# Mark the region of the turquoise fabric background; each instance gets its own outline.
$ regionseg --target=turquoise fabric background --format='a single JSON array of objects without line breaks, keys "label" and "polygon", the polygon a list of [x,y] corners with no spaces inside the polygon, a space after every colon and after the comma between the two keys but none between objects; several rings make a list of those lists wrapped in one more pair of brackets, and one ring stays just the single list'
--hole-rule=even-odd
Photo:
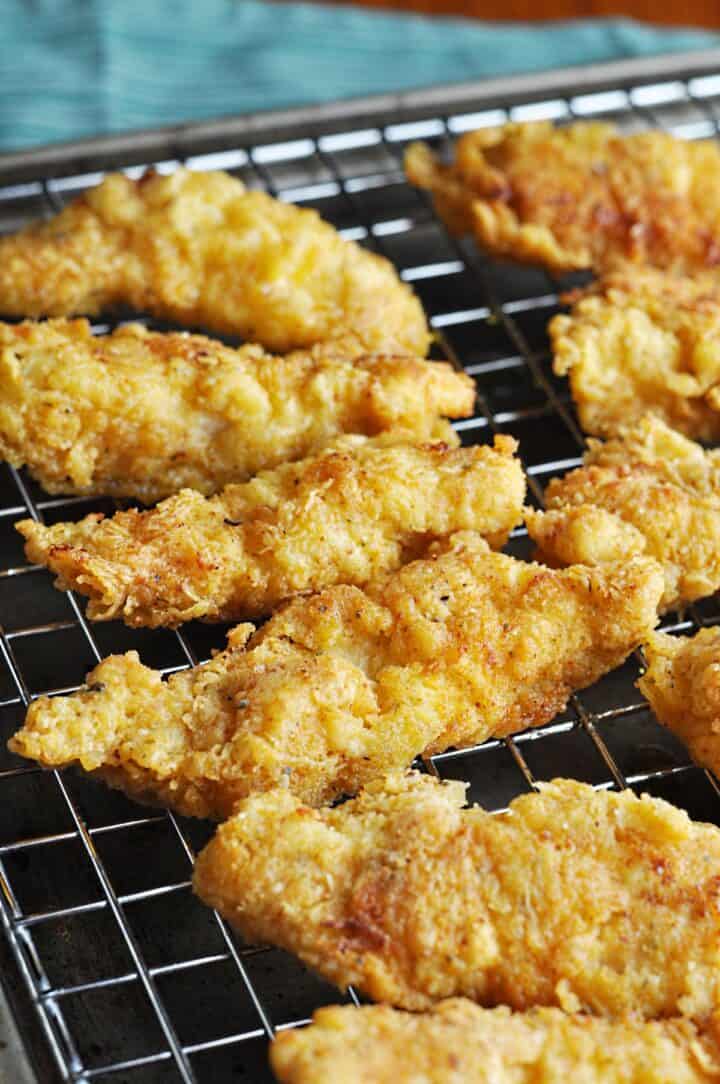
[{"label": "turquoise fabric background", "polygon": [[5,150],[81,136],[452,81],[720,44],[720,33],[660,30],[626,20],[536,24],[481,23],[462,19],[435,19],[299,3],[269,3],[253,0],[0,0],[0,148]]}]

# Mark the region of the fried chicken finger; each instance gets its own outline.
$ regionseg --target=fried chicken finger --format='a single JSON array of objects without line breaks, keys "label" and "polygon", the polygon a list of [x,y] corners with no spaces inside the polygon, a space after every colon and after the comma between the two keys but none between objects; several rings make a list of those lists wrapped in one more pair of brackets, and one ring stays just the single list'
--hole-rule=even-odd
[{"label": "fried chicken finger", "polygon": [[311,1027],[281,1031],[270,1046],[270,1063],[281,1084],[510,1084],[557,1084],[569,1075],[581,1084],[709,1084],[720,1080],[720,1046],[716,1026],[701,1030],[684,1018],[652,1022],[628,1018],[613,1021],[547,1008],[512,1014],[507,1008],[483,1009],[467,999],[450,999],[421,1014],[410,1014],[385,1006],[333,1006],[316,1010]]},{"label": "fried chicken finger", "polygon": [[643,646],[648,669],[636,684],[647,699],[657,719],[685,744],[695,762],[720,776],[720,628],[703,628],[692,637],[678,637],[655,632]]},{"label": "fried chicken finger", "polygon": [[570,780],[557,780],[514,800],[505,814],[492,815],[479,808],[463,808],[466,785],[417,774],[394,774],[368,785],[357,798],[331,809],[311,810],[286,790],[253,796],[240,805],[198,857],[193,882],[198,895],[227,918],[250,943],[269,942],[292,952],[327,980],[344,989],[351,984],[375,1000],[422,1011],[441,998],[464,995],[486,1006],[505,1004],[519,1011],[542,1005],[606,1016],[632,1014],[649,1019],[683,1014],[701,1022],[720,1008],[720,831],[714,826],[691,822],[687,814],[656,798],[601,790]]},{"label": "fried chicken finger", "polygon": [[86,320],[58,320],[42,323],[0,324],[0,456],[17,467],[24,464],[48,492],[137,497],[148,504],[188,486],[206,494],[287,460],[301,458],[343,432],[373,435],[391,429],[406,430],[412,439],[445,438],[449,427],[438,421],[438,415],[463,416],[472,413],[475,396],[473,380],[445,364],[408,357],[347,355],[327,346],[283,356],[270,356],[254,345],[233,349],[203,336],[152,332],[139,325],[121,326],[109,336],[94,336]]},{"label": "fried chicken finger", "polygon": [[411,144],[406,155],[406,171],[411,182],[431,192],[438,212],[455,234],[472,232],[481,244],[498,256],[544,265],[554,271],[589,268],[600,272],[623,260],[692,272],[720,265],[720,151],[715,140],[686,141],[656,130],[622,135],[614,125],[601,122],[579,122],[561,127],[543,121],[486,128],[464,134],[456,143],[452,164],[442,164],[426,144]]},{"label": "fried chicken finger", "polygon": [[123,306],[171,322],[258,342],[267,349],[282,353],[332,340],[351,340],[367,352],[383,351],[425,355],[429,344],[428,328],[419,302],[388,261],[343,238],[314,211],[278,201],[262,191],[248,191],[240,180],[222,172],[198,172],[180,169],[167,176],[150,171],[138,180],[114,173],[67,205],[58,215],[0,239],[0,314],[23,317],[94,315]]},{"label": "fried chicken finger", "polygon": [[29,519],[18,523],[30,561],[47,565],[58,577],[55,585],[89,595],[88,616],[95,621],[120,617],[132,626],[174,626],[192,619],[233,621],[262,616],[290,597],[342,582],[360,585],[421,555],[433,540],[464,529],[476,529],[495,547],[501,547],[520,518],[526,485],[520,462],[512,456],[517,444],[511,437],[497,437],[494,445],[451,450],[445,444],[388,444],[390,438],[347,437],[315,456],[263,472],[248,483],[229,486],[211,499],[187,489],[149,511],[122,511],[107,519],[96,513],[77,523],[58,523],[49,528]]},{"label": "fried chicken finger", "polygon": [[720,274],[706,273],[686,277],[655,269],[624,264],[574,295],[571,313],[555,316],[548,325],[554,356],[554,373],[568,376],[582,427],[587,432],[605,437],[614,437],[649,411],[690,438],[712,441],[720,436]]},{"label": "fried chicken finger", "polygon": [[713,593],[720,587],[720,450],[707,450],[667,426],[660,418],[649,415],[633,426],[622,429],[616,438],[605,442],[589,440],[583,466],[549,483],[545,493],[547,512],[526,510],[526,522],[541,559],[555,566],[621,560],[631,554],[651,556],[661,564],[666,579],[660,611],[676,608]]},{"label": "fried chicken finger", "polygon": [[75,763],[141,800],[161,801],[189,815],[226,818],[241,797],[283,784],[310,804],[319,804],[353,792],[388,769],[407,766],[417,754],[481,741],[545,723],[564,707],[572,690],[588,685],[621,662],[652,630],[663,582],[660,566],[645,557],[593,569],[582,567],[556,571],[493,552],[477,532],[463,532],[431,547],[428,555],[361,588],[339,585],[289,603],[253,635],[252,625],[238,626],[230,635],[227,649],[205,664],[162,680],[160,674],[141,665],[135,652],[106,659],[87,678],[89,687],[72,696],[36,699],[30,706],[23,728],[11,739],[11,750],[53,768]]}]

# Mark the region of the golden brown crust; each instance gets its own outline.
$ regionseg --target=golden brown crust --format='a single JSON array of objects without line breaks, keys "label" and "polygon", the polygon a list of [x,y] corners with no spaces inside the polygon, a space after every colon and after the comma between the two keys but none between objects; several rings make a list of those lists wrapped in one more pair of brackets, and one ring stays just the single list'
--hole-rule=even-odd
[{"label": "golden brown crust", "polygon": [[550,482],[545,493],[547,513],[528,511],[525,519],[531,536],[538,546],[539,558],[554,566],[577,563],[594,565],[607,560],[621,560],[623,553],[650,555],[662,565],[666,582],[660,610],[672,609],[713,593],[720,585],[720,451],[707,451],[668,427],[657,417],[647,416],[606,443],[589,440],[584,466]]},{"label": "golden brown crust", "polygon": [[638,687],[649,702],[658,720],[672,731],[686,746],[695,762],[720,776],[720,628],[703,628],[693,637],[675,637],[655,632],[643,647],[648,669],[638,682]]},{"label": "golden brown crust", "polygon": [[629,1018],[611,1021],[544,1008],[514,1014],[504,1007],[487,1010],[466,999],[448,999],[422,1014],[410,1014],[385,1006],[332,1006],[315,1011],[311,1027],[280,1032],[270,1048],[270,1063],[281,1084],[511,1084],[558,1084],[569,1077],[584,1084],[703,1084],[720,1079],[720,1049],[716,1025],[701,1031],[687,1019],[653,1022]]},{"label": "golden brown crust", "polygon": [[611,1017],[631,1012],[647,1018],[681,1015],[700,1020],[717,1011],[720,1001],[720,832],[713,826],[693,823],[684,812],[654,798],[602,791],[570,780],[557,780],[513,801],[507,814],[494,816],[478,808],[463,809],[464,784],[441,783],[429,776],[394,774],[367,787],[358,798],[333,809],[312,811],[286,791],[254,796],[242,804],[198,857],[194,890],[252,942],[268,941],[290,951],[341,989],[351,984],[374,999],[417,1011],[446,996],[465,996],[487,1006],[505,1004],[519,1011],[542,1004]]},{"label": "golden brown crust", "polygon": [[662,587],[660,567],[644,558],[596,569],[573,568],[557,572],[491,551],[479,533],[463,532],[430,547],[430,555],[370,584],[365,590],[343,584],[286,605],[244,645],[253,626],[239,626],[231,635],[228,649],[203,666],[171,676],[165,684],[132,653],[103,661],[88,677],[89,690],[67,697],[39,698],[29,708],[24,727],[10,740],[13,751],[54,767],[75,763],[144,800],[155,798],[191,815],[227,817],[239,797],[284,784],[312,805],[350,793],[388,769],[407,766],[417,754],[475,742],[545,723],[564,707],[572,690],[589,684],[621,662],[651,632]]},{"label": "golden brown crust", "polygon": [[595,435],[612,436],[650,411],[687,436],[712,442],[720,437],[720,277],[708,273],[688,278],[653,269],[623,266],[577,294],[570,315],[555,316],[548,326],[554,353],[554,371],[559,375],[569,374],[571,390],[583,429]]},{"label": "golden brown crust", "polygon": [[720,151],[714,141],[682,141],[657,130],[622,136],[612,124],[582,121],[559,129],[543,121],[484,129],[463,135],[456,144],[453,164],[442,165],[425,144],[414,144],[407,151],[406,168],[410,182],[431,191],[438,211],[453,233],[473,232],[480,243],[498,255],[544,265],[555,271],[584,268],[604,269],[621,259],[690,271],[719,265],[720,253]]},{"label": "golden brown crust", "polygon": [[425,354],[430,342],[421,305],[387,260],[345,240],[313,211],[280,202],[260,191],[247,191],[241,181],[223,172],[203,173],[179,169],[167,177],[150,172],[136,181],[115,173],[70,203],[60,214],[0,240],[0,314],[21,317],[92,315],[123,305],[174,322],[262,343],[266,349],[283,352],[352,335],[362,350]]},{"label": "golden brown crust", "polygon": [[379,438],[345,437],[313,457],[265,471],[244,485],[229,485],[217,496],[206,500],[198,491],[185,490],[149,511],[120,511],[109,519],[94,513],[78,523],[58,523],[49,528],[30,519],[15,525],[27,541],[26,554],[31,562],[46,564],[58,577],[56,586],[89,595],[88,616],[95,621],[119,618],[134,626],[174,626],[192,619],[235,621],[265,615],[289,597],[341,583],[361,585],[420,556],[434,540],[464,529],[478,530],[494,548],[501,548],[521,515],[526,483],[513,438],[498,436],[494,445],[450,450],[446,444],[390,444],[393,434]]},{"label": "golden brown crust", "polygon": [[306,455],[342,432],[376,434],[391,429],[406,430],[411,438],[425,439],[447,434],[447,426],[438,430],[438,414],[465,415],[472,413],[476,393],[472,379],[444,364],[411,357],[348,354],[331,345],[274,357],[253,344],[235,350],[209,338],[183,333],[159,334],[136,324],[122,326],[108,336],[93,336],[87,320],[57,320],[42,323],[0,324],[0,456],[18,467],[25,464],[47,491],[136,497],[148,503],[190,487],[209,494],[231,481],[242,481],[265,468]]}]

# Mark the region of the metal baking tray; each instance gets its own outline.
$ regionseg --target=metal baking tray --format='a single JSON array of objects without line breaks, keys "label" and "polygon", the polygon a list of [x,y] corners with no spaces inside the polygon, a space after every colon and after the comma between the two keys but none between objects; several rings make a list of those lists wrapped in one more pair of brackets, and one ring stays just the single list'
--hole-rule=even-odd
[{"label": "metal baking tray", "polygon": [[[266,1046],[274,1031],[303,1023],[317,1007],[343,998],[280,950],[243,944],[189,889],[193,856],[211,834],[212,826],[141,807],[75,773],[43,773],[3,749],[32,696],[75,689],[98,658],[135,647],[145,662],[168,673],[207,658],[224,640],[225,628],[190,624],[179,631],[131,631],[118,624],[86,624],[82,602],[54,590],[47,572],[27,565],[12,523],[27,514],[52,522],[114,507],[107,501],[49,497],[26,476],[2,464],[0,480],[0,964],[12,1013],[37,1080],[145,1084],[270,1081]],[[532,498],[537,501],[549,477],[578,465],[582,442],[565,384],[552,376],[545,329],[565,285],[540,270],[491,261],[470,242],[449,238],[426,199],[403,181],[402,156],[407,141],[421,137],[442,148],[464,130],[514,119],[608,117],[627,131],[657,125],[691,140],[720,134],[720,50],[511,78],[106,138],[0,156],[0,230],[10,230],[56,209],[111,168],[222,168],[299,205],[312,206],[349,237],[389,256],[423,301],[437,335],[436,353],[465,368],[478,381],[477,413],[456,425],[466,443],[488,441],[496,431],[518,437]],[[426,770],[470,782],[469,798],[497,811],[537,781],[565,774],[601,787],[628,786],[670,799],[697,818],[720,823],[720,799],[714,779],[690,764],[686,750],[654,721],[635,687],[640,659],[636,658],[578,696],[550,725],[533,732],[432,758]],[[688,630],[720,620],[718,601],[712,599],[666,620],[663,626]],[[517,530],[510,551],[527,556],[527,538]],[[7,1079],[25,1080],[19,1052]]]}]

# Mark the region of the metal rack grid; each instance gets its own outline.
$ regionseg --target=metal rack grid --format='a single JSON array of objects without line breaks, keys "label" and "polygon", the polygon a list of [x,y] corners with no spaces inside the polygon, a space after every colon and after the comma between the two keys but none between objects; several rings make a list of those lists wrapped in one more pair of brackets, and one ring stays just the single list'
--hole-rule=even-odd
[{"label": "metal rack grid", "polygon": [[[168,673],[204,660],[224,640],[225,628],[190,625],[175,633],[89,625],[76,598],[54,591],[49,574],[26,564],[12,523],[27,514],[51,522],[113,507],[111,502],[49,497],[21,472],[0,467],[0,774],[0,912],[14,1000],[40,1079],[131,1084],[271,1080],[265,1053],[272,1032],[305,1022],[315,1007],[343,998],[281,951],[245,945],[191,895],[192,858],[212,829],[165,812],[149,811],[75,773],[43,773],[3,749],[33,696],[76,689],[95,660],[135,646],[145,662]],[[512,119],[610,117],[626,130],[655,124],[686,138],[720,136],[720,66],[719,54],[501,82],[324,110],[235,122],[5,158],[0,160],[0,201],[0,228],[8,230],[56,209],[99,176],[104,165],[137,164],[139,147],[157,168],[224,168],[286,200],[314,207],[345,234],[389,256],[418,292],[437,332],[437,353],[465,368],[478,381],[478,412],[456,426],[467,444],[507,431],[519,438],[531,499],[538,500],[548,478],[579,464],[582,441],[565,385],[552,377],[544,329],[570,279],[559,281],[538,270],[491,262],[471,244],[450,239],[426,199],[403,182],[402,152],[409,139],[424,138],[443,148],[462,130]],[[720,823],[720,797],[714,779],[692,766],[682,745],[656,724],[634,687],[640,660],[636,658],[576,698],[552,724],[533,732],[432,758],[424,767],[440,776],[469,780],[470,798],[495,811],[538,781],[563,773],[602,787],[629,785],[668,798],[699,818]],[[689,630],[720,621],[720,606],[711,599],[663,623],[666,628]],[[509,548],[526,557],[527,537],[517,530]]]}]

